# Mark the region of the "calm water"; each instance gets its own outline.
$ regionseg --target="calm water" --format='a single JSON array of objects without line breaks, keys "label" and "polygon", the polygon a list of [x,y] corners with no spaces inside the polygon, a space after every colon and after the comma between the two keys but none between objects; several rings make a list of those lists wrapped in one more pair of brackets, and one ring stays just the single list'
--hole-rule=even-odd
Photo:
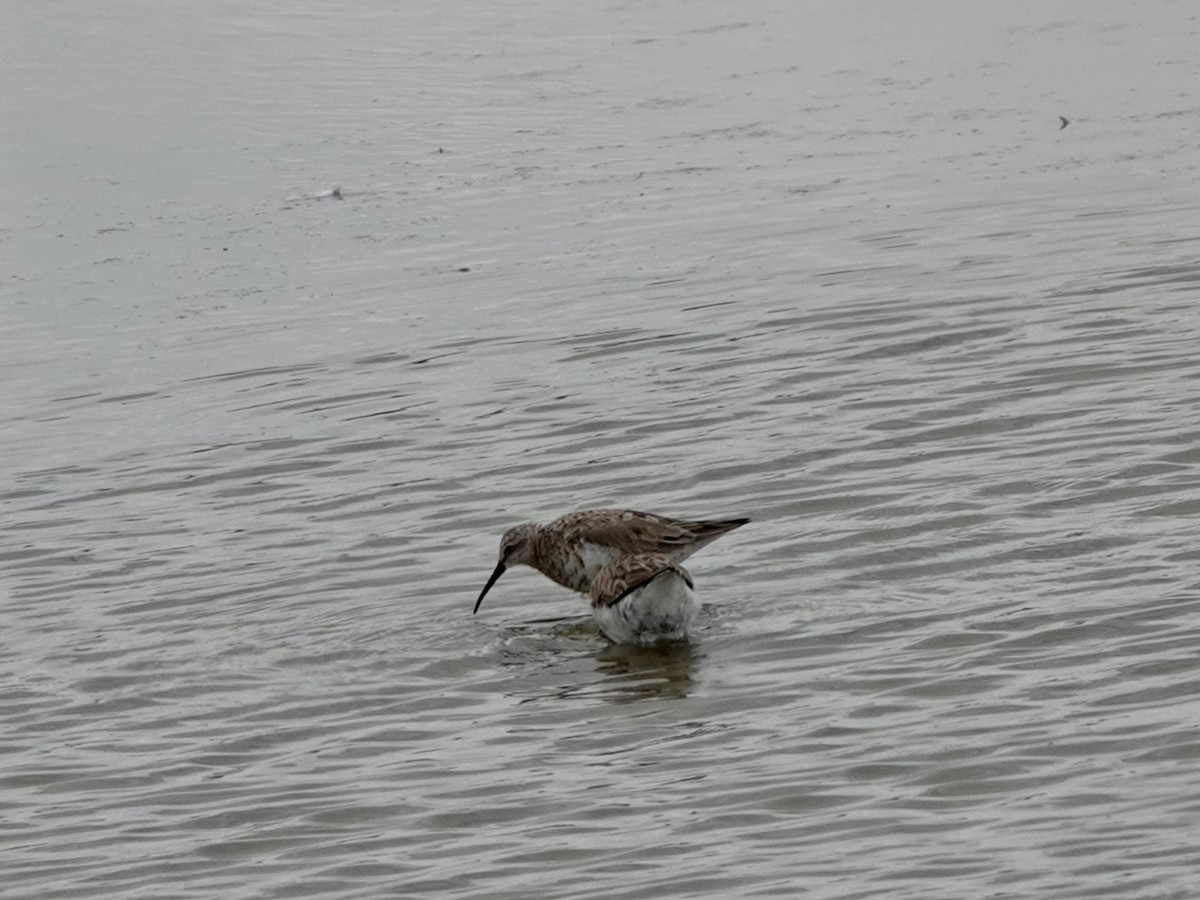
[{"label": "calm water", "polygon": [[[0,20],[6,202],[0,214],[0,509],[0,857],[6,894],[23,898],[158,898],[1191,897],[1200,867],[1200,157],[1197,153],[1200,20],[1191,3],[804,3],[479,3],[460,8],[386,3],[82,3],[5,4]],[[692,560],[705,611],[693,644],[649,651],[607,646],[580,601],[528,570],[506,576],[477,617],[469,615],[506,525],[599,504],[756,520]]]}]

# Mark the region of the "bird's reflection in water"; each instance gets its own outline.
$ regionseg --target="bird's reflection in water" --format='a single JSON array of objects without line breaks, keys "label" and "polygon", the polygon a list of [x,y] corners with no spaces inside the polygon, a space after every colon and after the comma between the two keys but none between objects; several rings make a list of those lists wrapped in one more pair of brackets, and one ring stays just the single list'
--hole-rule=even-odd
[{"label": "bird's reflection in water", "polygon": [[562,697],[589,695],[624,701],[660,698],[683,698],[689,694],[695,669],[703,655],[696,646],[688,642],[664,643],[647,647],[610,643],[599,631],[593,620],[572,618],[541,619],[504,629],[498,648],[501,664],[536,673],[537,692],[521,702],[533,702],[544,697],[548,691]]},{"label": "bird's reflection in water", "polygon": [[647,647],[611,643],[596,654],[597,669],[604,676],[617,699],[630,700],[653,698],[686,698],[691,686],[694,667],[700,658],[699,651],[688,642],[658,644]]}]

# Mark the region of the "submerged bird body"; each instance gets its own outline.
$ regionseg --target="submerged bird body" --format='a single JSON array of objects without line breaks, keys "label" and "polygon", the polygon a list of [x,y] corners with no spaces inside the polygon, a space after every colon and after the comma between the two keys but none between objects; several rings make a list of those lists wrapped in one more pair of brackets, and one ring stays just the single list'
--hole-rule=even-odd
[{"label": "submerged bird body", "polygon": [[508,530],[501,541],[499,562],[476,602],[475,612],[496,580],[510,565],[523,564],[535,568],[560,585],[591,595],[594,616],[604,633],[616,642],[652,643],[658,640],[678,640],[684,638],[699,608],[691,577],[678,563],[718,537],[746,523],[748,519],[710,520],[681,520],[629,510],[588,510],[569,514],[543,526],[528,522]]},{"label": "submerged bird body", "polygon": [[681,566],[660,553],[624,558],[600,570],[590,588],[593,617],[603,633],[616,643],[652,644],[662,641],[677,641],[685,638],[700,609],[691,575]]}]

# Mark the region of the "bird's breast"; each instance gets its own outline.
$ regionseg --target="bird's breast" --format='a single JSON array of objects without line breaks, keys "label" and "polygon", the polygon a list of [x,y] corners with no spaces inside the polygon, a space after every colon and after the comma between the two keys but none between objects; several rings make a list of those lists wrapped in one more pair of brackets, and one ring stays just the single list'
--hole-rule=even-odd
[{"label": "bird's breast", "polygon": [[599,570],[616,559],[618,554],[614,549],[588,542],[581,541],[569,543],[563,542],[545,549],[540,553],[537,561],[539,570],[556,582],[575,591],[586,593]]}]

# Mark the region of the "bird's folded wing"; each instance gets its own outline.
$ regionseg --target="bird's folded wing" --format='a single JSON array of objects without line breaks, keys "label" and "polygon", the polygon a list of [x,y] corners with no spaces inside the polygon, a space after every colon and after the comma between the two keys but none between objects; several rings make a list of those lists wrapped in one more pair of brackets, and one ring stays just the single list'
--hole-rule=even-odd
[{"label": "bird's folded wing", "polygon": [[559,520],[565,533],[573,540],[615,548],[624,554],[675,554],[682,548],[698,547],[750,521],[743,518],[726,520],[686,521],[630,510],[605,510],[572,515]]},{"label": "bird's folded wing", "polygon": [[668,556],[661,554],[643,554],[621,558],[599,570],[591,584],[590,593],[593,606],[612,606],[629,594],[666,572],[673,572],[683,579],[689,588],[693,587],[693,582],[689,573]]}]

